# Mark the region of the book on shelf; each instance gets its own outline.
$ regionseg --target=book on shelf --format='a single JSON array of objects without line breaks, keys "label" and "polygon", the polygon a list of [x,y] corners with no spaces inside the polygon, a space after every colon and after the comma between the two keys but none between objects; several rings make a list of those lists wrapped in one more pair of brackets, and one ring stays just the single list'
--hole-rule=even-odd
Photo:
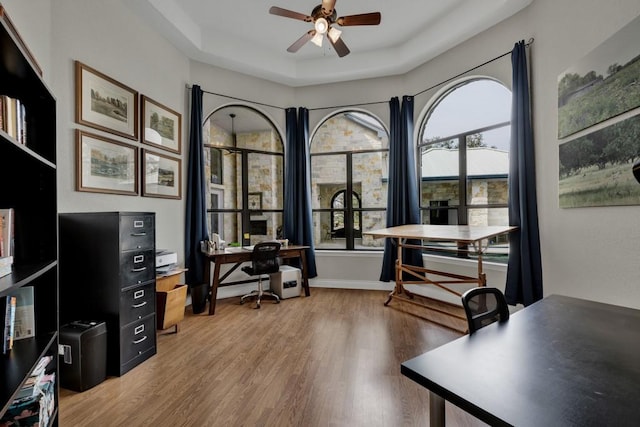
[{"label": "book on shelf", "polygon": [[23,103],[18,99],[10,97],[6,95],[2,95],[0,98],[0,102],[1,106],[0,111],[1,116],[0,121],[3,130],[21,144],[26,144],[27,125],[26,114],[26,109]]},{"label": "book on shelf", "polygon": [[[3,209],[0,209],[0,215],[2,228],[0,233],[2,238],[0,257],[13,257],[15,248],[15,227],[14,223],[15,217],[15,213],[13,208],[7,208]],[[11,258],[11,262],[13,262],[13,258]]]},{"label": "book on shelf", "polygon": [[30,426],[34,425],[43,426],[49,425],[50,418],[55,409],[55,372],[47,373],[44,368],[52,361],[52,356],[46,356],[41,359],[38,365],[43,367],[40,370],[36,367],[17,394],[14,400],[0,420],[0,426],[8,425],[23,426]]},{"label": "book on shelf", "polygon": [[31,286],[25,286],[12,291],[12,296],[16,298],[14,325],[14,332],[13,337],[14,341],[17,340],[33,337],[35,336],[35,325],[34,302],[34,288]]},{"label": "book on shelf", "polygon": [[7,296],[4,306],[3,325],[3,348],[2,350],[3,354],[7,354],[11,350],[13,346],[13,339],[15,319],[16,298],[11,296]]},{"label": "book on shelf", "polygon": [[13,256],[7,256],[5,257],[0,257],[0,277],[2,277],[11,274],[12,272]]}]

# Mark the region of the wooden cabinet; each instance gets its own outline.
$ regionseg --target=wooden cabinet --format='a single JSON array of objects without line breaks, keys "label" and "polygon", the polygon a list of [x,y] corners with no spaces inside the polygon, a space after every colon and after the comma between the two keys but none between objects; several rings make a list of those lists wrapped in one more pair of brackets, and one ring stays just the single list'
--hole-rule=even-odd
[{"label": "wooden cabinet", "polygon": [[108,352],[107,356],[108,374],[121,376],[156,353],[155,232],[155,214],[133,212],[61,213],[59,219],[60,241],[60,314],[61,324],[77,320],[105,321],[107,325]]},{"label": "wooden cabinet", "polygon": [[[19,390],[34,368],[44,356],[51,356],[52,360],[46,371],[57,373],[58,317],[57,207],[56,196],[56,104],[54,98],[30,60],[26,48],[7,19],[5,10],[0,5],[0,94],[21,101],[26,115],[26,144],[0,129],[0,161],[2,177],[2,188],[0,192],[0,209],[12,208],[14,212],[15,251],[12,273],[0,278],[0,303],[3,308],[6,300],[20,287],[33,287],[34,299],[35,336],[14,342],[13,349],[6,355],[0,354],[0,418],[4,416]],[[58,391],[57,383],[54,392],[54,410],[48,425],[57,425]]]}]

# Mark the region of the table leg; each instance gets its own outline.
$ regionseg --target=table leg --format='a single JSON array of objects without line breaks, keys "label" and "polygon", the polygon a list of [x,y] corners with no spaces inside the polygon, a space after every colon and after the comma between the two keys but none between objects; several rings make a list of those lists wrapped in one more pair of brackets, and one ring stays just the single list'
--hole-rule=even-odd
[{"label": "table leg", "polygon": [[[217,298],[217,291],[219,286],[220,280],[219,276],[220,274],[220,263],[215,261],[214,266],[214,271],[212,281],[213,282],[211,288],[209,307],[209,315],[215,314],[215,309]],[[209,279],[207,276],[207,282]]]},{"label": "table leg", "polygon": [[429,407],[430,427],[445,427],[445,400],[441,396],[431,391],[429,393]]},{"label": "table leg", "polygon": [[306,255],[306,249],[301,249],[300,251],[300,255],[302,271],[302,278],[303,282],[302,284],[305,292],[305,296],[309,297],[310,296],[310,292],[308,278],[308,273]]}]

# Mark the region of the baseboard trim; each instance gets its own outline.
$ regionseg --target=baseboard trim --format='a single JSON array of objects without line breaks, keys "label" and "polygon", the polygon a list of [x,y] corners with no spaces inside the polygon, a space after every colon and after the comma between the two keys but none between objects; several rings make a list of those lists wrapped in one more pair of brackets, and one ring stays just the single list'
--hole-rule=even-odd
[{"label": "baseboard trim", "polygon": [[[378,290],[391,291],[394,287],[394,282],[365,281],[351,280],[312,279],[309,280],[310,288],[328,288],[347,289]],[[217,300],[222,299],[241,296],[247,294],[256,289],[257,285],[256,283],[245,284],[222,287],[218,289]]]}]

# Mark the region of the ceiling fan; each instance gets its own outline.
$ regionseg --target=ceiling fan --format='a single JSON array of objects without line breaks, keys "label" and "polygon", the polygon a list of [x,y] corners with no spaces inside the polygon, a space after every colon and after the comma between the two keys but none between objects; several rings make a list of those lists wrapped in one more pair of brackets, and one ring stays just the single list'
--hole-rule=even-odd
[{"label": "ceiling fan", "polygon": [[314,23],[314,29],[308,31],[290,46],[286,51],[295,53],[305,44],[310,41],[319,46],[322,46],[322,41],[325,34],[339,57],[345,56],[351,52],[340,36],[342,32],[333,26],[335,24],[342,26],[373,25],[380,25],[381,17],[380,12],[376,12],[337,17],[337,13],[335,7],[336,0],[322,0],[322,3],[314,8],[310,15],[307,15],[289,10],[274,6],[269,9],[269,13],[271,14]]}]

